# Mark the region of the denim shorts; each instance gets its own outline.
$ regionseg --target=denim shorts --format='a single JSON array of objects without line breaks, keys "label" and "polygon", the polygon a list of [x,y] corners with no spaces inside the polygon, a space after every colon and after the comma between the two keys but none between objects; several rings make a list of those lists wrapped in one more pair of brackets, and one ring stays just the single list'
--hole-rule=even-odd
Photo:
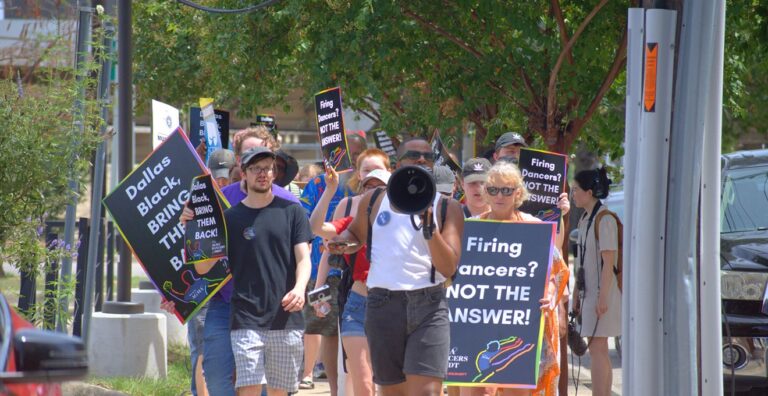
[{"label": "denim shorts", "polygon": [[404,382],[407,374],[442,378],[446,377],[450,342],[450,326],[444,286],[442,284],[432,287],[409,291],[395,291],[379,288],[369,289],[365,322],[365,328],[370,350],[374,383],[381,385],[392,385]]},{"label": "denim shorts", "polygon": [[366,314],[367,298],[353,291],[350,291],[349,296],[344,307],[340,322],[341,329],[340,333],[342,337],[360,336],[365,337],[365,331],[364,326]]}]

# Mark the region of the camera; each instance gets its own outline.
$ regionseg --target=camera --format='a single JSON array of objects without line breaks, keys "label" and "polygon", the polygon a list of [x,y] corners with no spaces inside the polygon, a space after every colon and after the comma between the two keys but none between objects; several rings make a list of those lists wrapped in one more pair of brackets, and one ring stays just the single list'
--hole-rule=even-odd
[{"label": "camera", "polygon": [[326,284],[309,292],[307,295],[307,300],[310,305],[315,305],[322,302],[326,302],[330,301],[332,297],[330,287]]}]

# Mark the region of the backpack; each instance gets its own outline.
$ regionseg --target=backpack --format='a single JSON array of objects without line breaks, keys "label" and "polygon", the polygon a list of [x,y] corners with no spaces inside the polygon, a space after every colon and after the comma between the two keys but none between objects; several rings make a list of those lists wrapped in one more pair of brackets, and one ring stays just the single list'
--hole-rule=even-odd
[{"label": "backpack", "polygon": [[599,246],[599,227],[600,221],[605,215],[609,215],[613,217],[617,224],[617,240],[616,265],[613,269],[614,275],[616,276],[618,287],[620,292],[623,292],[623,275],[622,277],[623,269],[623,225],[616,213],[608,210],[605,210],[597,214],[596,219],[596,223],[597,225],[594,230],[595,238]]}]

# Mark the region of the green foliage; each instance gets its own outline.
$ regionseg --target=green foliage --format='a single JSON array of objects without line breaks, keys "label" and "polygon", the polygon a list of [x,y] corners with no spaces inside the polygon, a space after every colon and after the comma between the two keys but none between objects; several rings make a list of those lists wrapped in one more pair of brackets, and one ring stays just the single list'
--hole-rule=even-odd
[{"label": "green foliage", "polygon": [[[170,2],[151,1],[135,2],[136,71],[141,103],[153,98],[184,105],[202,96],[214,96],[224,107],[235,108],[246,117],[264,107],[282,104],[287,92],[301,88],[310,100],[313,93],[332,86],[341,86],[346,105],[370,115],[387,132],[430,135],[437,128],[446,140],[474,129],[478,144],[488,144],[507,130],[521,131],[536,146],[569,153],[576,145],[618,158],[623,152],[625,70],[622,46],[628,7],[637,5],[635,1],[574,0],[569,2],[541,0],[505,2],[474,0],[403,2],[388,0],[285,0],[260,12],[242,15],[212,15]],[[725,99],[726,113],[726,141],[751,126],[763,124],[768,68],[765,54],[767,6],[758,0],[748,0],[728,5]],[[237,7],[247,3],[240,0],[220,0],[213,3],[221,7]],[[565,43],[579,32],[583,23],[585,27],[575,40],[570,52],[564,53]],[[602,5],[587,24],[588,16]]]},{"label": "green foliage", "polygon": [[725,71],[724,79],[723,152],[730,152],[737,146],[737,139],[752,129],[758,130],[768,141],[768,113],[764,111],[768,106],[768,4],[757,0],[747,0],[736,2],[729,2],[726,11],[726,27],[724,67]]},{"label": "green foliage", "polygon": [[[134,3],[135,69],[141,104],[152,98],[185,105],[202,96],[213,96],[222,106],[237,108],[241,115],[253,114],[263,107],[280,104],[291,89],[303,89],[308,98],[315,92],[331,86],[341,85],[345,104],[371,115],[385,131],[429,135],[435,128],[445,135],[463,134],[469,121],[476,125],[479,137],[487,142],[508,129],[518,129],[530,137],[541,134],[549,148],[561,142],[569,146],[575,139],[564,134],[568,128],[573,137],[590,117],[587,112],[603,80],[612,81],[615,75],[606,77],[617,51],[623,32],[627,1],[608,1],[572,46],[573,63],[566,61],[557,76],[553,92],[556,109],[553,119],[547,120],[546,108],[550,75],[564,45],[550,1],[501,2],[473,1],[423,2],[395,2],[388,0],[287,0],[256,13],[241,15],[212,15],[170,2],[148,1]],[[570,37],[598,2],[583,0],[564,3],[562,13],[566,34]],[[220,7],[242,6],[243,1],[216,1]],[[608,111],[616,105],[598,100],[600,112]]]},{"label": "green foliage", "polygon": [[[97,82],[96,75],[97,65],[89,55],[84,68],[76,71],[70,65],[71,59],[61,57],[62,49],[57,46],[51,49],[39,63],[47,67],[37,69],[35,76],[36,85],[22,86],[9,79],[0,81],[0,116],[7,128],[0,136],[0,208],[0,260],[11,263],[24,271],[35,272],[40,277],[45,268],[64,254],[73,254],[76,248],[59,243],[55,246],[45,246],[41,241],[45,221],[60,216],[67,204],[80,197],[89,168],[89,158],[98,140],[97,130],[103,122],[99,117],[99,105],[93,97]],[[26,314],[37,325],[50,317],[43,314],[41,305]],[[71,295],[71,285],[60,285],[64,295]],[[78,181],[79,189],[73,192],[70,187],[70,180]],[[76,111],[75,104],[80,99],[83,104],[83,112]],[[101,29],[94,32],[95,43],[101,38]],[[64,316],[53,307],[54,315]],[[82,100],[82,91],[89,95]],[[77,127],[83,124],[84,133]]]}]

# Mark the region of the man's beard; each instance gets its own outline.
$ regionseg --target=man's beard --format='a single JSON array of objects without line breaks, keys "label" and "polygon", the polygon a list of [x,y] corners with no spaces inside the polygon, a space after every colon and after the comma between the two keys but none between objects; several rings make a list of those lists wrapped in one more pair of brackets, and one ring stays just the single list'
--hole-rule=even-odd
[{"label": "man's beard", "polygon": [[270,185],[265,188],[261,188],[254,185],[247,184],[248,190],[256,193],[263,194],[269,192],[271,189],[271,185]]}]

